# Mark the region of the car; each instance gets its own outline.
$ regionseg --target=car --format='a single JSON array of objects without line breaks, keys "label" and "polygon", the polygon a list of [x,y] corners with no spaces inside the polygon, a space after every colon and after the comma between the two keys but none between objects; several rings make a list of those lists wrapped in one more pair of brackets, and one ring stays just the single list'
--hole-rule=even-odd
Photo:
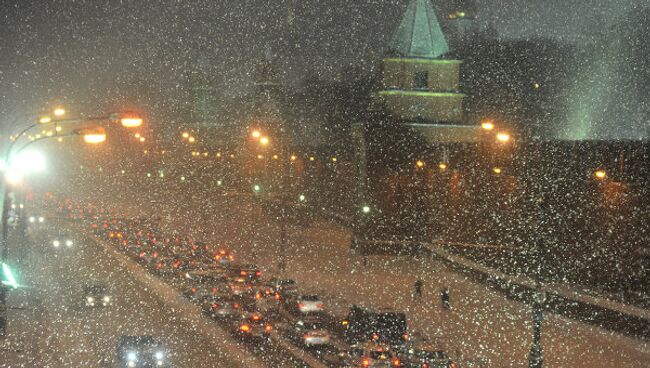
[{"label": "car", "polygon": [[291,302],[290,306],[290,310],[294,312],[294,314],[307,314],[324,313],[324,304],[320,298],[316,295],[302,295],[297,297]]},{"label": "car", "polygon": [[86,307],[90,307],[109,306],[113,304],[113,298],[110,294],[107,285],[103,283],[90,283],[83,286],[83,302]]},{"label": "car", "polygon": [[285,279],[271,278],[268,283],[273,291],[278,293],[283,299],[290,299],[298,296],[299,294],[296,281],[291,279]]},{"label": "car", "polygon": [[253,285],[249,282],[242,280],[238,279],[238,281],[233,281],[228,284],[228,289],[231,294],[235,296],[245,296],[250,295],[251,297],[254,293]]},{"label": "car", "polygon": [[117,362],[121,365],[128,367],[139,367],[166,366],[166,353],[162,345],[153,336],[147,335],[128,336],[124,335],[119,338],[117,349]]},{"label": "car", "polygon": [[299,342],[306,347],[320,347],[329,345],[331,341],[331,333],[326,329],[321,321],[317,319],[310,319],[304,318],[294,321],[292,330],[290,328],[290,333],[295,341]]},{"label": "car", "polygon": [[403,367],[402,362],[395,351],[391,350],[388,345],[380,344],[373,342],[367,342],[365,343],[352,345],[348,351],[341,353],[343,360],[343,366],[349,367],[388,368]]},{"label": "car", "polygon": [[230,265],[234,263],[235,259],[234,255],[229,251],[222,249],[218,251],[217,251],[213,258],[218,263],[222,265],[226,266]]},{"label": "car", "polygon": [[73,238],[70,234],[63,232],[62,232],[58,234],[51,240],[51,245],[55,248],[69,248],[73,246],[74,244]]},{"label": "car", "polygon": [[250,312],[239,315],[239,318],[236,318],[233,324],[234,333],[238,336],[245,339],[269,339],[273,328],[271,321],[260,313],[254,312]]},{"label": "car", "polygon": [[223,319],[232,317],[239,313],[241,309],[241,304],[234,299],[227,296],[219,295],[210,295],[204,298],[202,307],[205,313],[213,318]]},{"label": "car", "polygon": [[256,265],[250,264],[245,265],[233,265],[229,267],[229,277],[236,281],[241,281],[256,282],[260,280],[262,273],[260,269]]},{"label": "car", "polygon": [[398,352],[398,355],[404,358],[404,367],[411,368],[458,368],[457,364],[443,351],[429,351],[414,349],[408,349],[402,353]]},{"label": "car", "polygon": [[31,215],[33,216],[29,216],[28,221],[29,223],[34,224],[39,223],[43,223],[45,222],[45,218],[42,216],[37,216]]},{"label": "car", "polygon": [[403,346],[409,339],[408,329],[406,317],[403,312],[387,309],[376,310],[362,307],[355,305],[351,309],[346,319],[342,321],[343,335],[345,340],[350,343],[357,343],[370,340],[377,340],[384,341],[395,346]]}]

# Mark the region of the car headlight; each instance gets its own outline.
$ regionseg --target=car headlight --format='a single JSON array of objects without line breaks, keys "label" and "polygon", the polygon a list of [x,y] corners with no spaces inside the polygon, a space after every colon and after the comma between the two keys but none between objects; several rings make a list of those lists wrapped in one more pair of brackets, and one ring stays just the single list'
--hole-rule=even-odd
[{"label": "car headlight", "polygon": [[73,241],[71,240],[66,240],[65,243],[66,246],[71,247],[73,245]]},{"label": "car headlight", "polygon": [[32,223],[34,223],[36,220],[34,216],[30,216],[29,218],[29,222]]},{"label": "car headlight", "polygon": [[44,216],[43,218],[42,216],[38,218],[38,222],[41,223],[45,222],[44,221]]},{"label": "car headlight", "polygon": [[155,353],[155,358],[159,361],[161,361],[164,357],[164,353],[161,351],[159,351]]},{"label": "car headlight", "polygon": [[104,296],[103,299],[104,302],[106,303],[110,302],[111,298],[110,296]]},{"label": "car headlight", "polygon": [[134,352],[128,352],[127,355],[127,360],[132,362],[136,360],[137,358],[137,354]]},{"label": "car headlight", "polygon": [[91,296],[87,297],[87,301],[91,303],[94,302],[95,298],[94,300],[94,297],[89,297]]},{"label": "car headlight", "polygon": [[60,245],[60,241],[56,240],[54,240],[52,244],[53,244],[54,247],[59,247]]}]

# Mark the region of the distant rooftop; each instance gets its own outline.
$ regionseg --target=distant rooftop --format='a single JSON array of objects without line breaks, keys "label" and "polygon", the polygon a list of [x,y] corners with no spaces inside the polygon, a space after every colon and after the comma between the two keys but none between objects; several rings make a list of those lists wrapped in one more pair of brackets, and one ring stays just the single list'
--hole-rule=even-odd
[{"label": "distant rooftop", "polygon": [[438,58],[446,54],[449,50],[445,37],[438,22],[438,19],[430,0],[411,0],[403,17],[389,44],[389,54],[404,57],[427,58]]}]

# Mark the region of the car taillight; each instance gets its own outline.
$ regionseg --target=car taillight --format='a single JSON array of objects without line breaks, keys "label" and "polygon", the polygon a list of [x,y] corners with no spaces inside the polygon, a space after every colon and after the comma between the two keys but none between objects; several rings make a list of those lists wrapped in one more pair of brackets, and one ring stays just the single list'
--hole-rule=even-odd
[{"label": "car taillight", "polygon": [[406,333],[402,335],[403,339],[403,340],[408,341],[410,340],[410,335],[407,333]]},{"label": "car taillight", "polygon": [[423,363],[421,367],[422,368],[430,368],[429,364],[427,363]]},{"label": "car taillight", "polygon": [[300,308],[304,308],[305,306],[305,304],[303,303],[298,303],[298,307]]},{"label": "car taillight", "polygon": [[395,358],[394,360],[393,358],[392,365],[395,367],[399,367],[400,365],[400,360],[397,358]]},{"label": "car taillight", "polygon": [[218,291],[219,290],[215,287],[212,288],[212,293],[217,293]]},{"label": "car taillight", "polygon": [[240,330],[244,332],[249,332],[250,330],[250,326],[246,324],[240,326]]},{"label": "car taillight", "polygon": [[261,276],[261,271],[256,271],[255,274],[257,276]]},{"label": "car taillight", "polygon": [[145,252],[141,252],[139,255],[140,258],[142,258],[146,255]]},{"label": "car taillight", "polygon": [[238,303],[234,303],[233,306],[234,309],[238,309],[239,308],[239,304]]},{"label": "car taillight", "polygon": [[272,331],[272,325],[268,324],[270,325],[266,325],[265,327],[265,331],[269,332]]},{"label": "car taillight", "polygon": [[158,252],[154,252],[152,255],[153,258],[157,258],[159,254]]},{"label": "car taillight", "polygon": [[213,303],[215,304],[212,304],[212,309],[218,309],[222,306],[221,305],[217,303]]},{"label": "car taillight", "polygon": [[247,274],[247,272],[245,271],[240,271],[240,276],[246,276]]},{"label": "car taillight", "polygon": [[262,298],[261,292],[260,294],[259,292],[255,294],[255,299],[259,300],[260,299]]},{"label": "car taillight", "polygon": [[451,362],[449,366],[449,368],[458,368],[458,366],[455,362]]},{"label": "car taillight", "polygon": [[324,304],[323,303],[319,303],[315,306],[319,309],[323,309],[324,308]]},{"label": "car taillight", "polygon": [[156,264],[156,268],[159,269],[161,269],[163,266],[162,262],[160,262]]},{"label": "car taillight", "polygon": [[197,289],[195,288],[191,288],[191,293],[196,293]]},{"label": "car taillight", "polygon": [[370,363],[369,359],[365,358],[362,361],[362,366],[365,367],[369,367]]},{"label": "car taillight", "polygon": [[254,315],[253,318],[253,320],[257,321],[260,320],[261,317],[258,315]]},{"label": "car taillight", "polygon": [[274,297],[276,300],[280,300],[281,298],[280,294],[278,293],[276,293]]}]

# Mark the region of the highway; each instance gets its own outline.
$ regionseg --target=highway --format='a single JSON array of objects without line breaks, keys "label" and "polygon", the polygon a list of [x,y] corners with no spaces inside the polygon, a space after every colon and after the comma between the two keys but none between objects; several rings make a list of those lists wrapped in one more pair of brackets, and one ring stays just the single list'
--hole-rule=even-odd
[{"label": "highway", "polygon": [[[36,300],[45,306],[43,319],[47,322],[47,354],[54,362],[54,366],[69,367],[113,367],[117,339],[122,335],[150,334],[161,340],[167,349],[170,366],[205,367],[235,367],[246,366],[291,367],[300,366],[271,345],[246,346],[237,342],[216,325],[196,312],[184,310],[182,315],[171,308],[165,297],[142,285],[141,281],[121,263],[90,237],[76,237],[74,247],[54,249],[51,244],[52,227],[68,227],[67,222],[59,225],[52,224],[47,228],[34,231],[26,265],[22,281]],[[82,285],[89,281],[101,281],[108,284],[114,296],[114,305],[106,308],[89,309],[82,306]],[[206,323],[213,329],[205,329]]]}]

